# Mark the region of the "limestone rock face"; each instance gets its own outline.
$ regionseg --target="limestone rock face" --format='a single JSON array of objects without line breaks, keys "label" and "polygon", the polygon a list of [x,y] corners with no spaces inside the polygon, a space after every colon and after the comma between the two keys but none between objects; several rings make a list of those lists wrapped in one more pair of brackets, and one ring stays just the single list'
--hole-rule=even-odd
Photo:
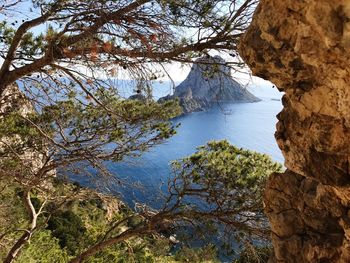
[{"label": "limestone rock face", "polygon": [[3,118],[7,114],[14,111],[20,112],[21,114],[26,115],[31,112],[32,112],[32,106],[25,98],[19,89],[17,85],[17,84],[7,86],[4,90],[3,94],[0,98],[0,118]]},{"label": "limestone rock face", "polygon": [[240,46],[240,54],[250,67],[255,75],[271,81],[284,93],[283,101],[284,109],[278,116],[279,120],[275,137],[284,155],[287,171],[283,174],[274,174],[270,176],[265,193],[265,210],[270,221],[272,229],[272,237],[275,253],[272,262],[350,262],[350,71],[350,0],[261,0],[249,29],[243,37]]},{"label": "limestone rock face", "polygon": [[[30,114],[34,112],[33,105],[28,101],[19,88],[17,84],[8,85],[4,90],[3,96],[0,96],[0,122],[9,116],[10,113],[16,112],[24,117],[26,117]],[[45,158],[43,157],[48,153],[48,149],[49,148],[45,149],[45,153],[33,150],[31,148],[27,148],[23,147],[22,149],[24,153],[18,154],[21,159],[22,164],[28,168],[31,172],[33,174],[37,173],[42,167],[44,163]],[[19,136],[9,137],[0,137],[0,173],[6,173],[1,168],[1,161],[5,161],[12,158],[12,157],[7,156],[8,147],[11,147],[15,149],[19,145],[21,145],[22,140]],[[50,176],[55,177],[57,172],[52,171],[48,173]],[[13,171],[7,171],[7,175],[11,175]],[[45,182],[43,182],[44,187],[50,186]]]},{"label": "limestone rock face", "polygon": [[204,57],[197,59],[192,67],[190,72],[186,79],[178,86],[175,89],[174,95],[165,97],[160,100],[168,99],[179,98],[181,107],[182,106],[184,113],[203,110],[217,103],[228,102],[256,102],[260,100],[243,87],[231,77],[230,68],[224,64],[227,62],[219,56],[213,57]]}]

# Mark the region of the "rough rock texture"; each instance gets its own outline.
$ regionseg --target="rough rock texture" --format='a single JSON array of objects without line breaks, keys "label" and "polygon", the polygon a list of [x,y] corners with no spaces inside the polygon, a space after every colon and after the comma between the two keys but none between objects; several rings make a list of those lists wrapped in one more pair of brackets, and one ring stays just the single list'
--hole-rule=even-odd
[{"label": "rough rock texture", "polygon": [[217,103],[228,102],[256,102],[260,100],[234,80],[232,79],[229,67],[225,65],[226,61],[219,56],[213,57],[204,57],[197,59],[191,69],[191,71],[185,80],[178,86],[175,89],[174,95],[162,98],[161,100],[167,99],[180,98],[180,105],[182,106],[184,113],[203,110]]},{"label": "rough rock texture", "polygon": [[265,196],[266,211],[272,226],[272,236],[275,253],[272,262],[350,262],[350,87],[350,0],[261,0],[249,29],[242,39],[240,46],[240,54],[249,65],[254,74],[275,83],[280,90],[285,92],[283,99],[284,110],[278,115],[277,131],[275,136],[284,155],[287,171],[283,174],[272,174],[267,185]]},{"label": "rough rock texture", "polygon": [[[34,109],[32,104],[28,101],[19,88],[17,84],[13,84],[6,87],[4,90],[3,96],[0,96],[0,122],[10,114],[16,112],[20,114],[25,117],[32,113],[33,113]],[[34,173],[40,169],[44,163],[44,154],[30,149],[24,149],[24,154],[20,155],[22,161],[27,167],[31,167],[31,171]],[[2,155],[2,151],[8,147],[5,146],[11,145],[11,147],[16,148],[21,141],[21,138],[17,136],[12,138],[0,136],[0,162],[6,160],[6,154]],[[52,170],[49,174],[54,177],[56,176],[56,172]],[[46,186],[50,186],[45,182],[43,185]]]},{"label": "rough rock texture", "polygon": [[0,118],[3,118],[7,114],[14,111],[17,111],[24,115],[26,115],[31,112],[32,112],[32,108],[31,104],[27,101],[26,102],[25,98],[19,89],[16,83],[15,85],[10,85],[5,88],[4,91],[3,96],[0,96]]}]

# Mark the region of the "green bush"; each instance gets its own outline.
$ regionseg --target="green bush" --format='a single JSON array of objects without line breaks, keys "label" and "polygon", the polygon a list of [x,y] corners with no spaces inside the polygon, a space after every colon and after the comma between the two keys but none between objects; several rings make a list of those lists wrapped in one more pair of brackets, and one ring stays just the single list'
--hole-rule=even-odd
[{"label": "green bush", "polygon": [[265,246],[261,247],[253,247],[247,248],[241,251],[241,252],[238,259],[234,260],[234,262],[232,263],[267,263],[270,256],[272,252],[272,247],[268,246]]},{"label": "green bush", "polygon": [[53,263],[51,262],[60,263],[64,263],[68,262],[68,255],[66,250],[62,249],[59,244],[59,240],[51,236],[51,231],[47,230],[42,230],[44,231],[40,231],[33,235],[30,244],[27,244],[25,248],[22,252],[16,262],[21,263],[38,263],[36,262],[45,263]]},{"label": "green bush", "polygon": [[215,262],[220,262],[217,258],[217,251],[214,245],[209,245],[207,246],[202,248],[192,249],[194,248],[184,247],[180,249],[180,250],[176,252],[175,256],[175,260],[179,261],[180,262],[188,262],[195,263],[210,262],[214,263]]},{"label": "green bush", "polygon": [[68,251],[69,255],[74,255],[79,249],[83,239],[86,232],[86,229],[83,222],[80,217],[73,212],[69,210],[58,213],[52,216],[48,222],[48,229],[52,230],[52,235],[59,240],[59,245],[64,248]]}]

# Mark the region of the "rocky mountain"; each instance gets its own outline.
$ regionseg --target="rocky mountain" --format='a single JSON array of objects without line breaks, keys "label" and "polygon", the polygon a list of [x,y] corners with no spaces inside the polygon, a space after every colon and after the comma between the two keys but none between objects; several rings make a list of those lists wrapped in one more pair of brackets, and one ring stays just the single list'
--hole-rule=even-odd
[{"label": "rocky mountain", "polygon": [[256,97],[232,78],[230,72],[230,68],[226,65],[226,61],[219,56],[211,57],[207,56],[197,59],[194,63],[188,76],[181,84],[176,87],[173,95],[169,95],[160,99],[161,100],[165,100],[179,98],[181,107],[182,106],[184,113],[189,113],[195,111],[201,111],[219,103],[232,102],[257,102],[261,100]]}]

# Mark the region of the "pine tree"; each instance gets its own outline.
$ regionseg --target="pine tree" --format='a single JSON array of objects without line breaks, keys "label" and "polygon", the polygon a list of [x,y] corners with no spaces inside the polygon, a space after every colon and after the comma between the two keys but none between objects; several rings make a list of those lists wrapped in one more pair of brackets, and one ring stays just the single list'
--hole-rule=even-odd
[{"label": "pine tree", "polygon": [[[256,0],[237,1],[217,0],[62,0],[8,0],[0,6],[0,110],[0,167],[1,179],[20,188],[23,204],[27,211],[28,226],[10,248],[5,262],[12,262],[34,233],[45,225],[47,204],[59,198],[51,183],[57,169],[86,175],[85,167],[93,167],[98,177],[109,176],[111,172],[103,165],[107,161],[118,162],[129,156],[136,156],[174,135],[176,129],[169,120],[181,113],[176,101],[157,103],[151,99],[151,82],[169,74],[164,69],[166,65],[173,62],[190,63],[196,58],[213,50],[234,54],[240,35],[245,31],[255,6]],[[111,243],[135,235],[147,234],[156,230],[159,224],[169,217],[163,210],[151,219],[144,215],[143,224],[109,239]],[[138,92],[148,96],[146,100],[127,100],[121,96],[117,80],[126,75],[136,81]],[[17,85],[21,93],[21,100],[32,109],[24,114],[18,106],[6,111],[1,108],[8,103],[8,91]],[[92,247],[74,261],[78,262],[91,255]],[[230,64],[234,67],[244,66],[236,59]],[[33,204],[33,195],[41,200],[38,207]],[[194,183],[198,182],[200,175],[193,175]]]}]

